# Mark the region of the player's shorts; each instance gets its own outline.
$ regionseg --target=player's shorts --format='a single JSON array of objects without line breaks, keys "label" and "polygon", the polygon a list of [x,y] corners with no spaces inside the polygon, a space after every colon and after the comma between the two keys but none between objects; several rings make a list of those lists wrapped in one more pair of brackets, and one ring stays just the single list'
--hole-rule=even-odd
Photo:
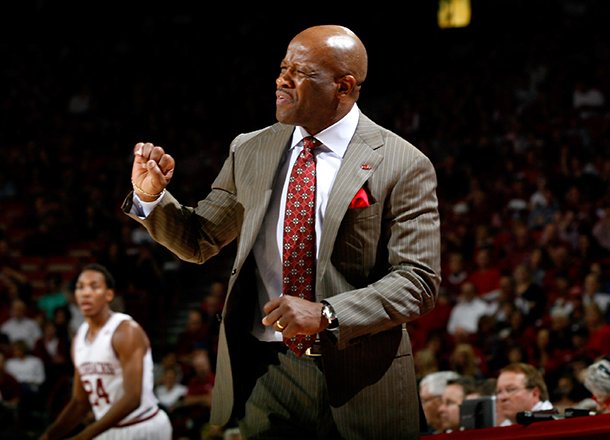
[{"label": "player's shorts", "polygon": [[95,440],[172,440],[172,425],[166,412],[160,409],[153,416],[126,426],[113,428],[95,437]]}]

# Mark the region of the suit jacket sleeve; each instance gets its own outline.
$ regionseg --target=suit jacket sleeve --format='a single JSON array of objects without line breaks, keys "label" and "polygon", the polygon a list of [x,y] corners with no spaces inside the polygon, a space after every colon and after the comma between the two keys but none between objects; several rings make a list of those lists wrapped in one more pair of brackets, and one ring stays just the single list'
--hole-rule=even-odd
[{"label": "suit jacket sleeve", "polygon": [[436,173],[430,160],[414,146],[395,136],[386,132],[382,148],[383,160],[368,179],[366,183],[375,201],[374,205],[361,209],[349,209],[344,216],[335,240],[330,267],[325,275],[332,281],[322,286],[339,290],[325,292],[326,299],[335,309],[339,318],[339,330],[335,332],[338,348],[344,348],[363,339],[418,318],[432,310],[435,305],[440,283],[440,224],[436,191]]},{"label": "suit jacket sleeve", "polygon": [[240,227],[243,211],[242,206],[237,202],[233,174],[234,167],[233,160],[236,138],[231,147],[231,151],[214,183],[210,192],[204,200],[199,201],[195,208],[181,205],[171,193],[167,191],[160,203],[145,219],[129,213],[133,196],[130,192],[123,205],[123,211],[132,218],[144,226],[154,240],[167,248],[182,260],[200,264],[219,253],[221,249],[237,237]]}]

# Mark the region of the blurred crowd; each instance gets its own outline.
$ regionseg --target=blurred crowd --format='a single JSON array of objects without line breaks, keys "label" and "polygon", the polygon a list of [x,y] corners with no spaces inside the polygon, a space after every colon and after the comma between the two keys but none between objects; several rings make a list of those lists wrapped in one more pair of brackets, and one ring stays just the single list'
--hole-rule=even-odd
[{"label": "blurred crowd", "polygon": [[[144,231],[120,211],[121,202],[128,193],[132,146],[143,139],[168,146],[178,161],[171,189],[190,204],[206,194],[234,135],[273,122],[273,81],[281,54],[267,66],[251,64],[250,56],[261,51],[252,22],[238,22],[213,45],[200,17],[177,14],[143,17],[128,34],[125,25],[99,36],[78,22],[44,39],[23,38],[17,46],[0,45],[4,62],[0,72],[0,296],[0,399],[2,403],[1,426],[30,429],[60,409],[70,391],[69,343],[80,318],[72,296],[72,279],[81,264],[95,260],[107,266],[117,278],[118,308],[135,316],[154,341],[160,399],[173,418],[178,439],[223,436],[205,423],[213,381],[218,315],[222,309],[228,249],[206,267],[196,267],[182,262],[151,241]],[[442,288],[435,311],[409,325],[420,379],[435,371],[446,371],[486,384],[510,364],[529,364],[543,377],[551,404],[564,409],[593,396],[584,383],[586,369],[610,353],[610,79],[610,42],[603,32],[606,15],[602,2],[562,2],[548,18],[524,17],[525,25],[493,30],[494,24],[479,24],[471,29],[428,32],[425,44],[403,35],[404,53],[381,62],[383,42],[373,43],[375,34],[347,23],[363,36],[370,50],[370,88],[363,87],[360,109],[422,149],[436,165],[442,223]],[[171,315],[186,312],[180,335],[170,339],[165,330]],[[210,75],[207,61],[218,58],[231,65],[215,68],[222,72],[222,81]],[[247,46],[233,56],[220,46],[232,48],[245,39]],[[33,16],[33,25],[45,25],[44,10]],[[373,25],[382,26],[380,15],[372,14]],[[266,88],[252,91],[249,87],[260,84]],[[486,393],[499,391],[489,384]]]}]

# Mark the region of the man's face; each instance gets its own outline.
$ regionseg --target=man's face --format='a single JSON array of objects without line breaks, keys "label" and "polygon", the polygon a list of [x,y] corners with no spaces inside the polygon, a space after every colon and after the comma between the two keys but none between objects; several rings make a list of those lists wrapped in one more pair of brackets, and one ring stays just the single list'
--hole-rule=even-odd
[{"label": "man's face", "polygon": [[96,316],[103,309],[108,306],[114,295],[113,290],[107,287],[104,276],[99,272],[92,270],[85,270],[79,275],[75,289],[75,294],[76,300],[84,317]]},{"label": "man's face", "polygon": [[464,399],[464,392],[462,386],[455,384],[448,384],[442,395],[441,403],[438,409],[443,431],[448,429],[455,430],[459,429],[460,421],[460,406]]},{"label": "man's face", "polygon": [[502,372],[497,379],[496,392],[499,417],[510,419],[512,423],[516,423],[516,413],[524,411],[530,411],[536,403],[540,402],[540,392],[538,388],[530,389],[526,388],[526,379],[524,373],[506,372]]},{"label": "man's face", "polygon": [[334,77],[335,72],[327,54],[321,46],[309,45],[309,41],[293,40],[289,46],[280,66],[280,73],[276,81],[276,117],[278,121],[287,124],[304,126],[310,134],[315,134],[335,122],[338,102],[337,93],[337,83]]},{"label": "man's face", "polygon": [[427,386],[423,385],[420,390],[420,397],[423,409],[428,425],[435,430],[442,429],[440,417],[438,410],[442,400],[440,395],[431,394]]}]

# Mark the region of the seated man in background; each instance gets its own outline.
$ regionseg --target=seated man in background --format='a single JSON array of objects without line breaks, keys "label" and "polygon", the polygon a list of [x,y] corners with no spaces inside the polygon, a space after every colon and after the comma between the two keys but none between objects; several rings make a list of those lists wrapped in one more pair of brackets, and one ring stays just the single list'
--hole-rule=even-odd
[{"label": "seated man in background", "polygon": [[449,380],[454,380],[460,377],[459,374],[453,371],[437,371],[426,375],[421,380],[419,384],[419,393],[422,406],[428,429],[423,433],[428,434],[438,433],[442,432],[442,426],[438,409],[441,403],[442,396]]},{"label": "seated man in background", "polygon": [[596,406],[595,410],[597,414],[605,414],[610,413],[610,355],[595,362],[588,367],[585,373],[584,386],[591,392],[593,401],[595,402]]},{"label": "seated man in background", "polygon": [[441,403],[438,409],[440,418],[442,432],[451,432],[460,430],[460,408],[465,399],[478,398],[481,394],[478,389],[475,381],[471,377],[463,376],[460,378],[448,381],[447,385],[442,395]]},{"label": "seated man in background", "polygon": [[498,410],[498,425],[503,427],[517,423],[517,413],[525,411],[540,411],[554,409],[549,400],[549,395],[547,387],[541,374],[534,366],[524,363],[511,363],[500,370],[496,385],[496,391]]}]

